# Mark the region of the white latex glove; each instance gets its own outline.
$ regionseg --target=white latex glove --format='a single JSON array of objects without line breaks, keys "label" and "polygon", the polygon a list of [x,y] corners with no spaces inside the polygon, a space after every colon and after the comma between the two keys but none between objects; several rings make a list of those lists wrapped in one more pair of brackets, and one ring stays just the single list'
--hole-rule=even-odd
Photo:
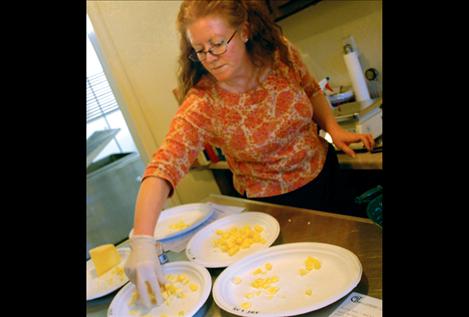
[{"label": "white latex glove", "polygon": [[166,281],[162,272],[158,256],[156,249],[154,237],[147,235],[135,235],[130,238],[130,244],[131,252],[124,266],[125,273],[129,279],[136,287],[141,301],[144,306],[148,308],[153,307],[150,298],[150,294],[147,288],[147,282],[156,298],[158,307],[163,301],[160,288],[158,282],[164,284]]}]

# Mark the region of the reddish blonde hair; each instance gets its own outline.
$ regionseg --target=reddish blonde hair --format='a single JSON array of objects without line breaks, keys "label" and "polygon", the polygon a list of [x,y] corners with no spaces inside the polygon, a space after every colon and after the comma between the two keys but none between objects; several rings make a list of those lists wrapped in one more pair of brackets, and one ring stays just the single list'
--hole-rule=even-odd
[{"label": "reddish blonde hair", "polygon": [[193,50],[192,46],[186,36],[187,27],[198,19],[210,15],[216,15],[224,18],[231,27],[236,28],[240,27],[244,22],[248,22],[249,26],[249,39],[246,45],[247,51],[251,58],[253,64],[259,67],[264,67],[268,65],[273,65],[275,51],[279,49],[280,59],[289,66],[293,66],[288,57],[288,49],[283,38],[283,33],[281,27],[274,22],[268,13],[265,3],[259,0],[184,0],[180,8],[177,18],[177,28],[180,34],[180,50],[178,76],[178,98],[181,103],[188,91],[194,86],[207,71],[201,63],[192,62],[188,57]]}]

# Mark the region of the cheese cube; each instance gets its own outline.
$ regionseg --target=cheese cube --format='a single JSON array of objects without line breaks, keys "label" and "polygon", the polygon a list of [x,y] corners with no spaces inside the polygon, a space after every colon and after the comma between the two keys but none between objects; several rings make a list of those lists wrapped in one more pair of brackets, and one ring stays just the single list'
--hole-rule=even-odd
[{"label": "cheese cube", "polygon": [[263,272],[261,268],[257,268],[252,274],[256,275],[262,273],[263,273]]},{"label": "cheese cube", "polygon": [[280,287],[270,287],[267,289],[268,293],[272,294],[276,294],[278,292],[279,288]]},{"label": "cheese cube", "polygon": [[172,282],[176,281],[177,277],[176,275],[172,274],[168,274],[165,276],[168,281]]},{"label": "cheese cube", "polygon": [[176,295],[177,298],[186,298],[186,294],[185,293],[181,291],[182,292],[178,292]]},{"label": "cheese cube", "polygon": [[105,244],[89,250],[89,253],[95,267],[97,275],[100,276],[102,275],[121,262],[121,257],[114,245],[110,244]]},{"label": "cheese cube", "polygon": [[236,276],[237,277],[233,277],[231,281],[232,281],[232,283],[236,284],[240,284],[242,280],[240,277]]},{"label": "cheese cube", "polygon": [[183,221],[185,220],[181,220],[176,223],[171,224],[169,227],[174,230],[176,231],[180,231],[188,227],[189,226],[188,224]]},{"label": "cheese cube", "polygon": [[306,275],[308,272],[307,270],[300,268],[299,270],[299,274],[302,276]]},{"label": "cheese cube", "polygon": [[138,293],[135,290],[131,295],[131,297],[129,301],[128,302],[128,306],[134,306],[136,304],[139,297]]}]

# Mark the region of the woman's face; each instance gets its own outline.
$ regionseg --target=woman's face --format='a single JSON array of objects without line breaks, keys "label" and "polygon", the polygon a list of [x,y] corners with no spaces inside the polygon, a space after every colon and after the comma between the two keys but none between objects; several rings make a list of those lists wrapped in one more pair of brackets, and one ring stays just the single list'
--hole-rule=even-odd
[{"label": "woman's face", "polygon": [[197,20],[188,27],[186,31],[187,36],[192,46],[196,52],[203,51],[207,52],[212,47],[224,41],[226,43],[234,33],[233,37],[227,46],[227,50],[224,54],[217,56],[207,53],[204,60],[200,63],[219,81],[224,81],[229,80],[235,77],[239,71],[249,60],[245,45],[241,38],[241,30],[232,28],[224,19],[217,16],[207,16]]}]

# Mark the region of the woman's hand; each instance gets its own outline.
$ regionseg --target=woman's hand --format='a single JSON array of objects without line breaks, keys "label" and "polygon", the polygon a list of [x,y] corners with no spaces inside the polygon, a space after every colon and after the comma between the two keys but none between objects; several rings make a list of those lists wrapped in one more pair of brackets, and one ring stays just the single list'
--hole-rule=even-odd
[{"label": "woman's hand", "polygon": [[156,249],[154,237],[152,236],[140,235],[133,235],[130,239],[130,244],[131,252],[124,266],[124,270],[131,283],[135,285],[141,302],[146,308],[151,308],[154,300],[156,300],[156,305],[158,306],[162,304],[163,300],[160,287],[160,284],[164,284],[167,282],[162,271]]},{"label": "woman's hand", "polygon": [[371,134],[364,134],[354,133],[346,130],[339,126],[337,126],[333,131],[329,132],[332,138],[333,143],[341,150],[348,155],[355,158],[355,153],[349,146],[349,144],[354,143],[362,142],[366,148],[370,151],[372,150],[375,144],[374,139]]}]

